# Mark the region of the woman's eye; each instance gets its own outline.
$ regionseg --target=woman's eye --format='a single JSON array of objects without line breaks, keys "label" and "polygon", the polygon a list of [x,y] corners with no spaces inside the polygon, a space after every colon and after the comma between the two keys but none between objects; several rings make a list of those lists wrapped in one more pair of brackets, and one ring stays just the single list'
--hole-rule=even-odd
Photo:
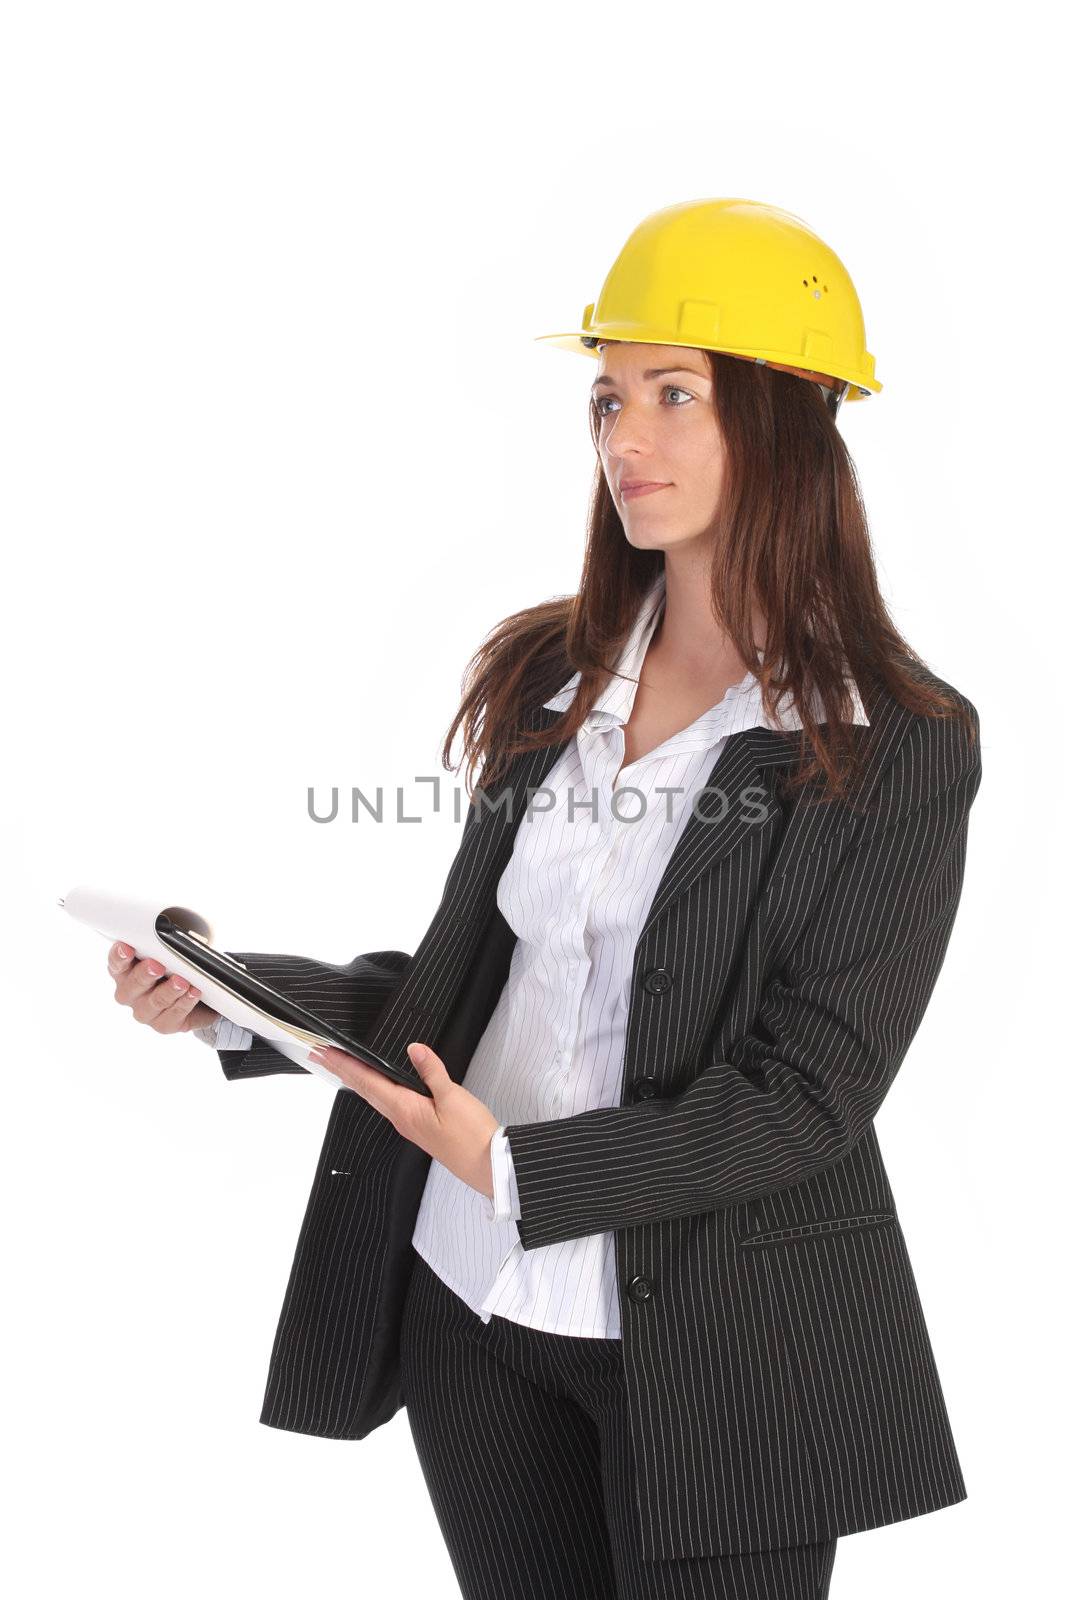
[{"label": "woman's eye", "polygon": [[[661,390],[661,394],[679,394],[685,396],[687,400],[695,400],[694,396],[678,386],[666,385]],[[610,414],[602,408],[606,402],[614,398],[609,395],[597,397],[594,403],[597,414],[601,417]],[[680,409],[680,406],[673,406],[669,408]]]}]

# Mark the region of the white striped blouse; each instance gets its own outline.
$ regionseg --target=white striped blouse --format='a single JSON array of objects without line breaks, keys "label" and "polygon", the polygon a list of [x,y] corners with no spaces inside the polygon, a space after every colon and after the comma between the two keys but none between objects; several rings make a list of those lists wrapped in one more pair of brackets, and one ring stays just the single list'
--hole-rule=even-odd
[{"label": "white striped blouse", "polygon": [[[665,577],[661,572],[642,604],[612,677],[526,809],[497,888],[497,905],[516,935],[509,976],[463,1079],[464,1086],[491,1108],[500,1123],[491,1145],[494,1199],[490,1200],[432,1159],[411,1242],[421,1256],[485,1323],[494,1314],[546,1331],[584,1337],[622,1337],[612,1234],[606,1232],[525,1251],[514,1226],[522,1208],[505,1132],[507,1123],[554,1119],[620,1103],[628,1010],[636,944],[667,863],[701,788],[710,781],[725,738],[750,726],[798,727],[792,707],[784,703],[777,724],[766,716],[755,677],[750,673],[714,706],[648,753],[623,768],[624,726],[630,717],[642,664],[665,603]],[[217,1048],[246,1048],[252,1035],[224,1023],[202,1035]],[[580,681],[577,673],[545,706],[565,710]],[[853,686],[853,720],[868,722]]]}]

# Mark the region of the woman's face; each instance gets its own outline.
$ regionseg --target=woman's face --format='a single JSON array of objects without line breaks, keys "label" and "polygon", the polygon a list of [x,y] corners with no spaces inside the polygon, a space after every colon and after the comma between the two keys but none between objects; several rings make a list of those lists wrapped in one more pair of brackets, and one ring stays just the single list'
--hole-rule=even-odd
[{"label": "woman's face", "polygon": [[[635,547],[664,550],[708,537],[721,494],[725,451],[714,408],[710,364],[703,350],[674,346],[603,341],[598,348],[598,370],[592,390],[594,408],[599,416],[598,449],[604,473],[628,541]],[[645,494],[625,492],[630,479],[659,482],[666,486]]]}]

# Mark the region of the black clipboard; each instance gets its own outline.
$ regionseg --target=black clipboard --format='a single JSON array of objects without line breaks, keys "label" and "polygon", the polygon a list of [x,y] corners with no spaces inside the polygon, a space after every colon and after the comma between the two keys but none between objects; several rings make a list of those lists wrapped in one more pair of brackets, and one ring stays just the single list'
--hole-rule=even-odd
[{"label": "black clipboard", "polygon": [[[361,1042],[352,1039],[307,1009],[255,976],[226,952],[218,950],[198,935],[180,928],[164,912],[156,917],[155,926],[159,939],[182,956],[188,962],[245,1002],[257,1008],[279,1023],[289,1023],[360,1059],[404,1087],[432,1098],[432,1093],[411,1066],[407,1074]],[[342,1080],[338,1078],[339,1087],[345,1087]]]}]

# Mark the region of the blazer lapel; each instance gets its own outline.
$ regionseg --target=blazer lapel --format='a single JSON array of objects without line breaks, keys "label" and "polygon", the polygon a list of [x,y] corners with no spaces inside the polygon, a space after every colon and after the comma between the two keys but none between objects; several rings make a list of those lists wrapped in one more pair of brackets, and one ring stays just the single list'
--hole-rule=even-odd
[{"label": "blazer lapel", "polygon": [[[415,1014],[424,1037],[431,1039],[447,1017],[492,911],[499,879],[531,797],[563,752],[568,741],[563,739],[520,754],[497,783],[486,787],[452,865],[439,906],[404,979],[382,1019],[374,1044],[388,1054],[394,1045],[407,1065],[402,1045]],[[765,774],[799,759],[799,734],[756,726],[728,736],[668,861],[641,934],[702,875],[714,869],[743,842],[752,843],[783,821],[783,807]],[[860,731],[875,741],[866,777],[857,794],[857,803],[864,805],[905,734],[909,718],[902,708],[879,697],[867,708],[871,726]],[[806,826],[791,829],[776,870],[787,870],[795,852],[805,853],[821,840],[822,830],[843,824],[839,806],[814,806],[798,801],[808,814]],[[537,706],[530,715],[528,725],[539,732],[558,723],[565,713]]]},{"label": "blazer lapel", "polygon": [[[800,731],[773,729],[760,724],[729,736],[705,779],[705,792],[697,797],[662,876],[641,934],[702,875],[713,869],[742,842],[753,846],[767,829],[778,829],[785,811],[766,774],[799,762]],[[894,757],[908,727],[908,714],[880,688],[865,707],[870,725],[859,727],[859,734],[869,745],[867,770],[853,797],[852,808],[863,808],[874,794],[887,763]],[[788,871],[794,856],[808,852],[845,822],[853,811],[802,797],[796,802],[801,824],[790,828],[775,863],[776,874]]]},{"label": "blazer lapel", "polygon": [[[697,797],[666,866],[646,919],[645,929],[704,874],[714,868],[744,841],[752,845],[766,830],[780,827],[785,811],[767,774],[793,765],[799,760],[800,732],[777,730],[759,725],[729,736],[716,760],[709,765],[704,792]],[[499,783],[485,789],[481,815],[471,834],[469,860],[458,864],[457,885],[467,879],[470,898],[465,914],[473,935],[481,928],[507,854],[512,848],[531,793],[541,784],[567,745],[566,739],[523,754]],[[872,742],[867,772],[854,797],[854,805],[861,808],[875,791],[886,763],[894,756],[908,726],[908,714],[880,690],[866,709],[871,725],[860,728],[860,736]],[[800,799],[805,825],[793,830],[794,849],[808,850],[818,843],[824,831],[845,821],[841,808]],[[565,713],[538,705],[530,715],[529,725],[540,732],[560,722]],[[502,802],[510,791],[511,805]]]},{"label": "blazer lapel", "polygon": [[706,776],[704,790],[695,796],[690,813],[667,863],[646,918],[642,936],[656,918],[703,874],[711,870],[743,841],[750,842],[780,820],[783,810],[772,788],[764,779],[762,767],[792,758],[790,752],[776,747],[767,751],[763,762],[749,734],[755,730],[745,730],[729,736]]}]

